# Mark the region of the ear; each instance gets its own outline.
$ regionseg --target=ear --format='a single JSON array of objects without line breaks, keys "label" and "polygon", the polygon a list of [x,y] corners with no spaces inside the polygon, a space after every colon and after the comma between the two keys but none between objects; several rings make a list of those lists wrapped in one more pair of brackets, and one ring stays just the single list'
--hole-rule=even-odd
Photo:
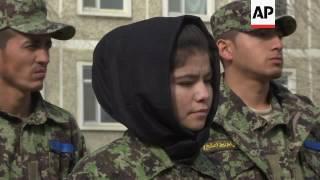
[{"label": "ear", "polygon": [[232,41],[223,39],[219,39],[216,43],[219,50],[219,54],[223,60],[224,61],[232,61],[233,57],[233,46]]}]

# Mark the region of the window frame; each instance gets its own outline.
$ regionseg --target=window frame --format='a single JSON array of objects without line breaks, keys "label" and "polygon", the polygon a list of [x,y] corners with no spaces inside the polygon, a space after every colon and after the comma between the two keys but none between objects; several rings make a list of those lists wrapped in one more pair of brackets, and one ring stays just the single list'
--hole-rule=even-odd
[{"label": "window frame", "polygon": [[131,18],[132,16],[132,0],[123,0],[123,4],[124,8],[121,10],[110,9],[92,8],[84,8],[83,5],[83,1],[86,1],[84,0],[77,0],[77,2],[78,6],[77,11],[79,15],[96,16],[101,16],[116,17]]},{"label": "window frame", "polygon": [[286,8],[288,8],[286,10],[288,15],[292,15],[291,16],[295,17],[295,0],[286,0],[286,6],[287,4]]},{"label": "window frame", "polygon": [[[84,94],[83,83],[84,83],[83,74],[83,67],[88,66],[92,66],[92,62],[77,62],[77,87],[78,93],[77,91],[78,96],[77,119],[79,127],[82,130],[98,130],[117,131],[125,131],[127,128],[123,125],[122,124],[117,122],[103,123],[98,121],[94,122],[89,122],[85,123],[84,116],[84,97],[83,99]],[[96,112],[100,112],[101,108],[98,102],[96,100],[96,104],[98,108],[97,110],[96,108]]]},{"label": "window frame", "polygon": [[[207,2],[207,14],[205,15],[195,14],[191,14],[199,17],[202,19],[202,21],[206,22],[210,22],[211,15],[212,15],[215,9],[215,0],[206,0]],[[169,13],[169,3],[168,1],[170,0],[162,0],[162,15],[166,17],[170,16]],[[177,13],[172,16],[186,15],[185,14],[185,13]],[[181,1],[183,0],[179,0]]]}]

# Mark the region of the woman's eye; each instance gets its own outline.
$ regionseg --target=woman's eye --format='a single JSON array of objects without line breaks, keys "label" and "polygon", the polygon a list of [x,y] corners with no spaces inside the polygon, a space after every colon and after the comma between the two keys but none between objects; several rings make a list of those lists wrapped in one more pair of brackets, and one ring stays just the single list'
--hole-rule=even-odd
[{"label": "woman's eye", "polygon": [[180,81],[182,82],[178,82],[177,84],[183,86],[191,86],[193,83],[193,81]]}]

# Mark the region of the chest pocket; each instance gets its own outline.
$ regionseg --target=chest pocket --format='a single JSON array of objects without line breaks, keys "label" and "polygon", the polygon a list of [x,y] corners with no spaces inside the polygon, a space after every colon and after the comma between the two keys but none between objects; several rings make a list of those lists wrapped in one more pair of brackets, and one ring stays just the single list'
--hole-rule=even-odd
[{"label": "chest pocket", "polygon": [[265,179],[264,176],[256,166],[241,150],[237,149],[232,149],[234,150],[225,150],[214,152],[209,153],[208,155],[210,159],[214,162],[220,162],[227,175],[227,179],[250,179],[254,180],[259,179]]},{"label": "chest pocket", "polygon": [[26,174],[23,176],[26,176],[25,179],[32,180],[47,179],[51,179],[53,180],[58,179],[62,179],[66,176],[69,169],[68,167],[70,162],[69,160],[64,160],[60,155],[53,152],[47,152],[49,151],[45,152],[39,153],[38,154],[30,156],[29,154],[30,159],[26,162],[25,161],[26,167],[26,171],[25,169]]},{"label": "chest pocket", "polygon": [[52,138],[52,140],[49,140],[49,160],[50,172],[54,175],[59,177],[59,179],[63,179],[69,173],[70,173],[75,162],[74,158],[75,154],[75,149],[74,145],[66,140],[62,140],[57,138]]},{"label": "chest pocket", "polygon": [[59,179],[61,179],[67,175],[71,170],[70,168],[72,165],[72,159],[71,154],[65,153],[63,153],[49,152],[49,170],[53,176],[59,176]]}]

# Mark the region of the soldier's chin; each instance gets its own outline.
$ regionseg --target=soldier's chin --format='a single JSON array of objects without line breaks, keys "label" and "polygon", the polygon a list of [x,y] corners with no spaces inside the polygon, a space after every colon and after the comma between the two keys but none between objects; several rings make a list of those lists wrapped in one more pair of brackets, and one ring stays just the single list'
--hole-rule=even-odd
[{"label": "soldier's chin", "polygon": [[271,74],[271,79],[276,79],[281,77],[282,73],[281,71],[279,72],[278,72]]},{"label": "soldier's chin", "polygon": [[30,88],[31,92],[37,92],[42,90],[43,88],[43,83],[39,84],[37,84],[31,87]]}]

